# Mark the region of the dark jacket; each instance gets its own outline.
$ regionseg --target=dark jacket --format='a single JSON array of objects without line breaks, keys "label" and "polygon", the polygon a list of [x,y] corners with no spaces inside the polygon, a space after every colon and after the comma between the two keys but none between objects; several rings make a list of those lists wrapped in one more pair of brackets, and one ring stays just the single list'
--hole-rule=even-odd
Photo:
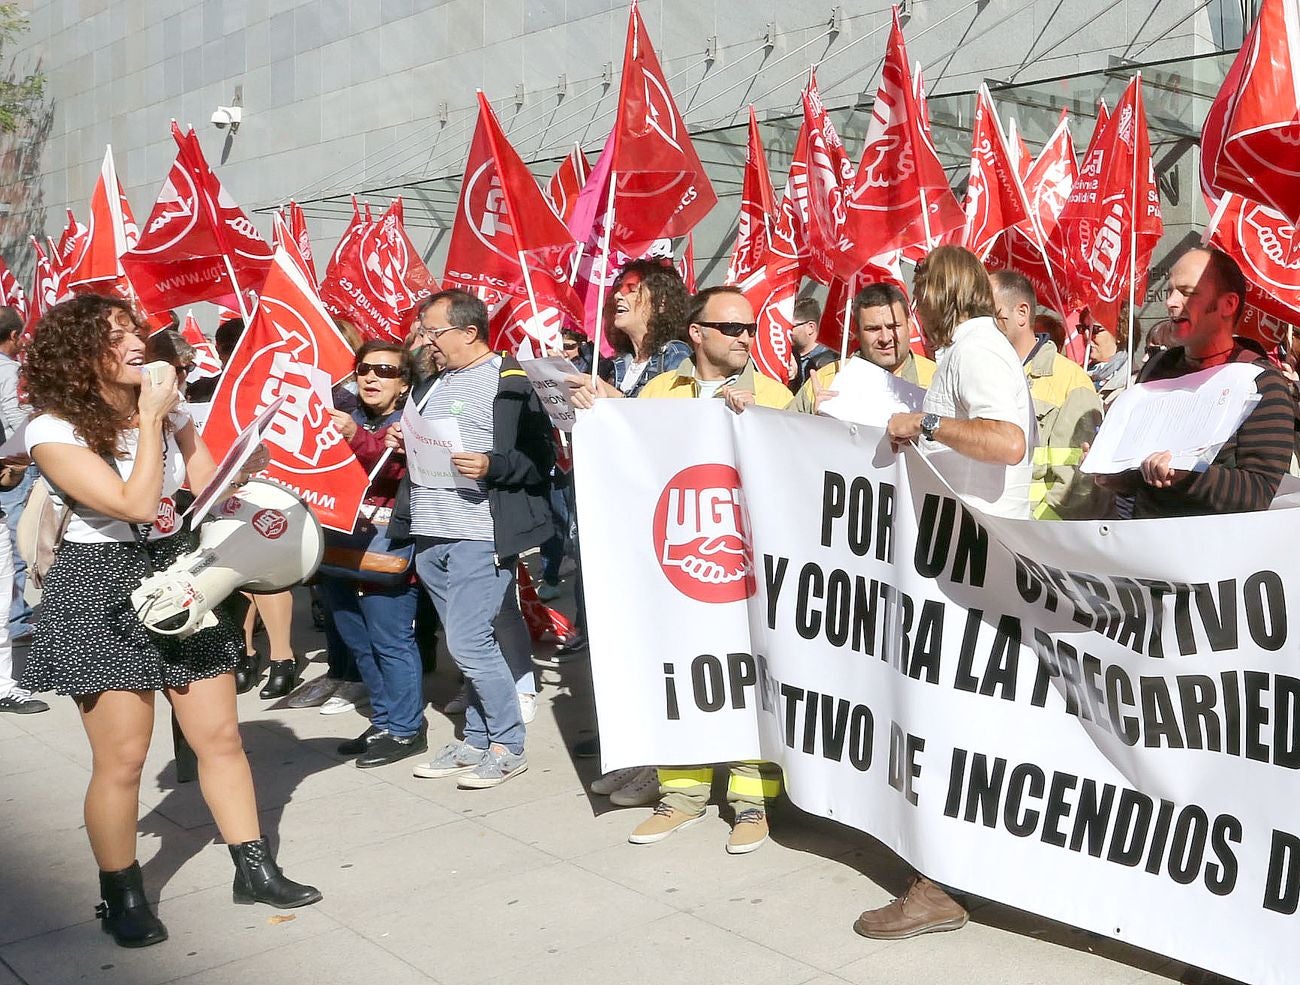
[{"label": "dark jacket", "polygon": [[[493,404],[493,445],[484,482],[493,521],[495,548],[499,559],[511,558],[550,539],[553,534],[553,520],[549,501],[550,474],[554,461],[550,422],[517,359],[506,354],[501,361],[498,391]],[[389,529],[390,538],[410,536],[410,477],[405,475],[400,483]],[[432,378],[419,385],[409,398],[418,405],[433,384]]]}]

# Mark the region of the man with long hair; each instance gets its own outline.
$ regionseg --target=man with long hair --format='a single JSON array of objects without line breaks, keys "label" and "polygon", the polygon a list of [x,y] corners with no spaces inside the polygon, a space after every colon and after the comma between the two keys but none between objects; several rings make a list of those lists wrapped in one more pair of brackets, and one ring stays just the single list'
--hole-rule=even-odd
[{"label": "man with long hair", "polygon": [[[915,443],[962,498],[983,513],[1014,518],[1030,518],[1029,489],[1032,473],[1031,457],[1035,432],[1033,406],[1019,356],[995,323],[996,304],[990,279],[977,257],[965,248],[942,245],[917,266],[913,288],[921,327],[936,355],[937,367],[920,413],[899,413],[890,418],[887,430],[894,448]],[[962,928],[969,918],[965,908],[935,883],[919,875],[905,894],[886,906],[862,913],[853,926],[864,937],[891,940]]]}]

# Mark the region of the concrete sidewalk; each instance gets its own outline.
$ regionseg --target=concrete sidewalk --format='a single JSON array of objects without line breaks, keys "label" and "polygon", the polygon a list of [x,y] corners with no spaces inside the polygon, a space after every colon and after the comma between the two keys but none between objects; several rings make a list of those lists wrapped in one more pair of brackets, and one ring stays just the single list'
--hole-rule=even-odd
[{"label": "concrete sidewalk", "polygon": [[[72,701],[54,698],[51,712],[33,716],[0,715],[0,984],[311,983],[599,985],[744,982],[748,985],[932,982],[1081,985],[1214,980],[1175,962],[995,904],[972,899],[972,922],[963,931],[892,943],[864,940],[851,931],[855,916],[905,890],[909,870],[866,835],[780,804],[773,813],[773,841],[751,856],[726,855],[727,824],[712,807],[708,820],[656,846],[631,846],[625,838],[646,810],[617,808],[584,790],[599,768],[594,760],[572,760],[568,747],[592,733],[594,718],[587,662],[540,670],[543,688],[537,720],[529,729],[527,773],[492,791],[458,791],[453,782],[414,779],[408,762],[364,772],[339,759],[333,747],[366,727],[359,712],[323,717],[315,710],[278,710],[251,693],[240,697],[242,728],[257,784],[264,825],[289,875],[322,888],[324,902],[295,912],[231,904],[231,865],[195,784],[176,785],[166,702],[160,701],[155,739],[142,782],[140,861],[171,936],[165,944],[137,951],[116,948],[93,918],[97,878],[81,823],[81,800],[89,773],[89,752]],[[445,660],[427,683],[438,707],[455,689],[451,668]],[[295,643],[309,653],[324,645],[300,606]],[[455,723],[431,708],[429,742],[434,749],[452,737]]]}]

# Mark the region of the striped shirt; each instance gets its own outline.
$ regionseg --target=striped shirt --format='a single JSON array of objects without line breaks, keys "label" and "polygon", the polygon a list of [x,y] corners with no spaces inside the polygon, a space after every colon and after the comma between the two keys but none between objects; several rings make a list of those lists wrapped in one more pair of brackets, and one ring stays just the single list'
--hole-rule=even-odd
[{"label": "striped shirt", "polygon": [[[1205,471],[1191,474],[1168,489],[1156,489],[1143,483],[1138,486],[1134,514],[1135,518],[1201,515],[1265,510],[1270,506],[1282,479],[1289,469],[1297,438],[1297,405],[1287,381],[1257,346],[1238,338],[1229,362],[1253,363],[1265,367],[1255,381],[1261,400]],[[1202,369],[1187,362],[1181,347],[1162,352],[1143,367],[1138,382],[1177,378]]]},{"label": "striped shirt", "polygon": [[[458,422],[463,449],[468,452],[490,453],[493,445],[493,405],[498,390],[501,358],[494,357],[468,369],[444,371],[433,384],[420,414],[425,419],[454,418]],[[413,535],[476,541],[494,541],[494,530],[485,484],[480,480],[477,490],[423,487],[413,483],[411,490],[411,531]]]}]

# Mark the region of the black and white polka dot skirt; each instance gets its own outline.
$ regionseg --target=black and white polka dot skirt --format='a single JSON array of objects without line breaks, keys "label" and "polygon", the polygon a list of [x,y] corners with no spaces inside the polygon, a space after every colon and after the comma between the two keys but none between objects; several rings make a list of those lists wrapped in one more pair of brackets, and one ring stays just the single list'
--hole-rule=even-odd
[{"label": "black and white polka dot skirt", "polygon": [[[41,610],[20,684],[31,691],[75,695],[93,694],[108,690],[154,690],[176,688],[232,670],[243,650],[239,632],[226,621],[183,639],[151,633],[136,617],[129,597],[150,568],[138,543],[80,543],[63,541],[43,585]],[[155,570],[167,567],[193,543],[187,532],[149,543],[148,550]]]}]

